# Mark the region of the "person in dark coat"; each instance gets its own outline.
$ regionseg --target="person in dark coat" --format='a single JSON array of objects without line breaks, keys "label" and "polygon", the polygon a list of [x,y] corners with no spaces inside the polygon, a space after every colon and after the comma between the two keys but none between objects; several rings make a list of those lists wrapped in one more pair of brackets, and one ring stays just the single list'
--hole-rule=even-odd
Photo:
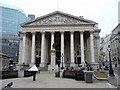
[{"label": "person in dark coat", "polygon": [[74,67],[71,67],[71,71],[74,71]]},{"label": "person in dark coat", "polygon": [[32,72],[33,74],[33,81],[36,81],[36,72],[38,71],[34,71]]},{"label": "person in dark coat", "polygon": [[80,75],[83,75],[83,72],[81,68],[79,66],[78,71],[79,76]]},{"label": "person in dark coat", "polygon": [[75,80],[84,80],[84,73],[80,67],[79,66],[77,73],[75,75]]}]

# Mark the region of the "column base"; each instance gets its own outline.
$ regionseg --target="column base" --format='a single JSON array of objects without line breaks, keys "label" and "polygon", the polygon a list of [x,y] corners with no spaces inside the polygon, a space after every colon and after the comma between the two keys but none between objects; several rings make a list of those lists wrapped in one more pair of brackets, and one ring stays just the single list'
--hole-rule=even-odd
[{"label": "column base", "polygon": [[99,65],[99,63],[93,62],[91,62],[91,65],[94,71]]},{"label": "column base", "polygon": [[18,77],[22,78],[23,76],[24,78],[24,70],[18,70]]},{"label": "column base", "polygon": [[16,69],[19,70],[28,70],[29,68],[29,66],[25,66],[22,64],[18,64],[17,66],[16,64]]},{"label": "column base", "polygon": [[41,63],[40,66],[41,67],[45,67],[46,66],[45,63]]},{"label": "column base", "polygon": [[24,77],[24,69],[22,65],[23,64],[20,64],[16,66],[16,67],[18,71],[18,77],[21,77],[19,78]]}]

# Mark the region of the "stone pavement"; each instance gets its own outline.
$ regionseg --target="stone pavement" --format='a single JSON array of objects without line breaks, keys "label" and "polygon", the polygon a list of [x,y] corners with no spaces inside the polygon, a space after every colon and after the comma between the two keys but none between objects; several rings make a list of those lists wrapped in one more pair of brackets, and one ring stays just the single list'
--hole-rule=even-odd
[{"label": "stone pavement", "polygon": [[13,82],[13,88],[115,88],[115,87],[111,85],[106,81],[99,81],[94,79],[94,82],[92,83],[85,83],[85,81],[77,81],[73,79],[59,78],[55,78],[54,74],[52,73],[47,72],[49,71],[44,71],[39,74],[37,74],[37,76],[36,81],[32,81],[32,77],[19,78],[9,79],[0,80],[0,83],[2,80],[2,87],[6,85],[7,83],[12,82]]}]

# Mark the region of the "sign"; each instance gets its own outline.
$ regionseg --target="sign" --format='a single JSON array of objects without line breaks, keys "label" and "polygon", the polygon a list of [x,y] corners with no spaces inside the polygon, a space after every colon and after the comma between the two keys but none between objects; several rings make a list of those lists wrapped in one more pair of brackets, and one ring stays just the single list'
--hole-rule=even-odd
[{"label": "sign", "polygon": [[38,68],[34,65],[27,71],[38,71]]}]

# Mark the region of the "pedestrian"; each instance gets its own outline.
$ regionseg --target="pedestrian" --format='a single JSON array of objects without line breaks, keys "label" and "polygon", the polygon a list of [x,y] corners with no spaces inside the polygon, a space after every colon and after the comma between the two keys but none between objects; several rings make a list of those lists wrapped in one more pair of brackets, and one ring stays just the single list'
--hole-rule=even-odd
[{"label": "pedestrian", "polygon": [[33,81],[36,81],[36,74],[38,71],[38,69],[34,64],[28,71],[32,72],[33,76]]},{"label": "pedestrian", "polygon": [[38,71],[39,75],[40,73],[40,68]]},{"label": "pedestrian", "polygon": [[97,71],[99,71],[99,68],[97,66]]},{"label": "pedestrian", "polygon": [[71,67],[71,71],[74,71],[74,67]]},{"label": "pedestrian", "polygon": [[38,71],[34,71],[32,72],[33,74],[33,81],[36,81],[36,72]]},{"label": "pedestrian", "polygon": [[79,76],[80,75],[83,75],[83,72],[81,68],[79,66],[78,71]]}]

